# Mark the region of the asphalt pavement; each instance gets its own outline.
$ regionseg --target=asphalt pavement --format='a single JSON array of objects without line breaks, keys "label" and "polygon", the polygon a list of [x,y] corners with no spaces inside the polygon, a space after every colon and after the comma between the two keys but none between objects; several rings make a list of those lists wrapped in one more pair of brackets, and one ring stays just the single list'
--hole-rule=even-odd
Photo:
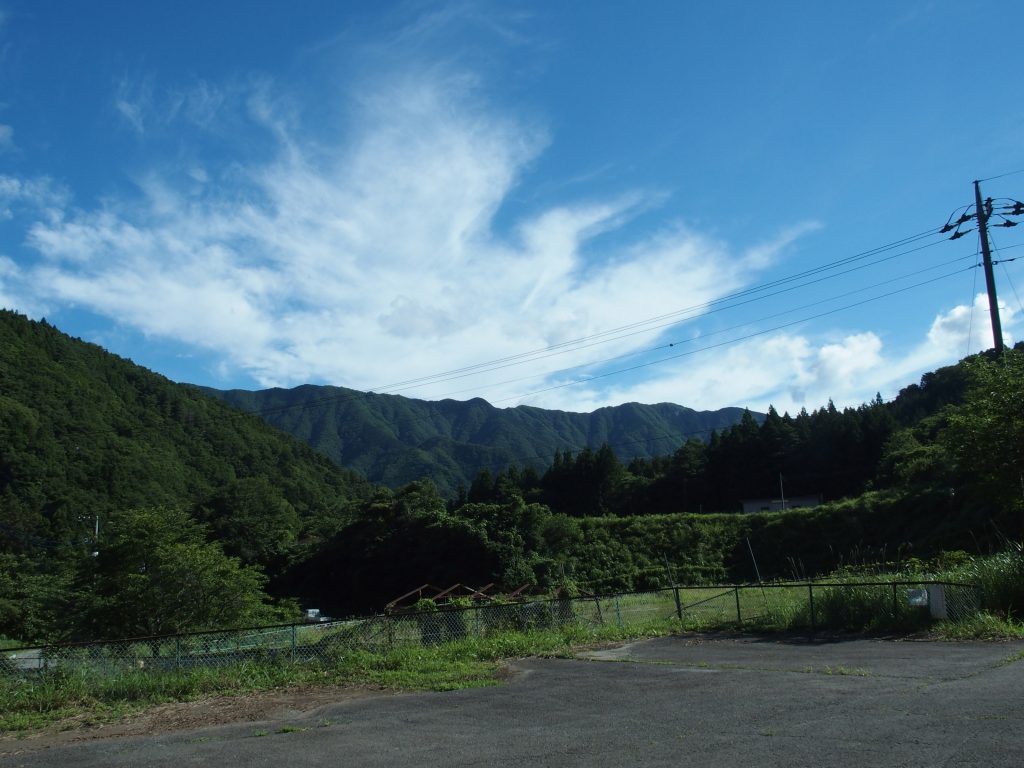
[{"label": "asphalt pavement", "polygon": [[158,736],[103,739],[0,757],[0,766],[82,768],[126,766],[181,768],[206,765],[280,768],[284,766],[634,766],[767,767],[972,766],[1019,768],[1024,757],[1024,643],[949,643],[863,639],[818,641],[703,635],[685,635],[640,642],[571,660],[528,659],[513,663],[513,675],[502,686],[443,693],[388,695],[333,704],[291,720],[240,724]]}]

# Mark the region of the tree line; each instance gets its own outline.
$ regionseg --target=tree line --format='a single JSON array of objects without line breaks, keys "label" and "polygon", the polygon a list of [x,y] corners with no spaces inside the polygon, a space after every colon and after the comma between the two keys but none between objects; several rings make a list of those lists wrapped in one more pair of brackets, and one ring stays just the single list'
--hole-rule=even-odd
[{"label": "tree line", "polygon": [[452,504],[454,509],[465,503],[502,503],[514,494],[570,516],[666,514],[739,511],[744,499],[779,499],[781,495],[818,497],[824,502],[852,496],[889,484],[891,478],[882,471],[892,460],[894,436],[947,406],[963,403],[966,387],[966,368],[957,365],[924,376],[921,383],[905,388],[892,403],[883,402],[879,395],[870,403],[838,410],[832,402],[809,413],[803,408],[795,417],[771,407],[761,422],[746,410],[738,424],[712,432],[708,441],[690,438],[670,454],[649,459],[638,458],[622,464],[611,447],[557,452],[545,472],[513,465],[497,474],[483,468],[468,489],[462,489]]}]

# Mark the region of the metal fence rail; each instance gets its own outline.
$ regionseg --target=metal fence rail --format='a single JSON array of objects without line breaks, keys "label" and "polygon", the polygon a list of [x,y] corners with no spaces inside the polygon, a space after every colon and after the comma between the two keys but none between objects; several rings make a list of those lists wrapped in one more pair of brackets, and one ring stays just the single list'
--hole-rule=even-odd
[{"label": "metal fence rail", "polygon": [[430,646],[503,632],[555,628],[571,625],[591,627],[673,623],[686,628],[763,627],[848,630],[914,628],[938,619],[959,620],[976,615],[980,607],[980,592],[974,585],[927,581],[892,581],[888,582],[816,582],[746,585],[682,586],[646,592],[481,605],[465,608],[441,606],[436,611],[379,616],[314,624],[296,624],[103,642],[11,648],[0,651],[0,673],[21,673],[58,670],[112,674],[142,670],[183,670],[201,667],[209,668],[252,661],[329,662],[357,650],[382,651],[411,646]]}]

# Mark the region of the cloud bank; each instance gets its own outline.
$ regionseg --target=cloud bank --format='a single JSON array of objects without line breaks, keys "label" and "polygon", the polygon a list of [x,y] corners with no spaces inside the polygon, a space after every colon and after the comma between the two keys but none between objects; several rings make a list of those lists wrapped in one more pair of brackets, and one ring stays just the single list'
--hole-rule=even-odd
[{"label": "cloud bank", "polygon": [[[40,258],[20,272],[21,284],[36,300],[87,309],[156,338],[171,339],[215,352],[229,368],[247,372],[262,386],[288,386],[317,380],[365,389],[559,344],[629,322],[713,300],[741,286],[808,227],[798,227],[743,255],[674,221],[614,248],[601,245],[640,212],[663,201],[661,192],[631,191],[613,199],[583,201],[532,211],[500,230],[495,218],[548,141],[545,129],[504,115],[479,99],[472,82],[432,74],[402,76],[354,98],[347,122],[334,142],[305,136],[262,86],[244,98],[248,120],[273,138],[273,154],[260,164],[204,166],[191,160],[180,167],[155,168],[138,181],[137,193],[94,210],[75,209],[45,181],[0,180],[0,205],[29,204],[46,213],[28,227],[27,242]],[[651,333],[607,343],[599,349],[559,355],[559,367],[633,350],[654,338]],[[133,131],[142,133],[152,121],[136,88],[134,102],[123,92],[115,105]],[[180,103],[226,103],[206,87]],[[490,382],[507,379],[504,372],[489,374]],[[489,377],[467,383],[483,388]]]}]

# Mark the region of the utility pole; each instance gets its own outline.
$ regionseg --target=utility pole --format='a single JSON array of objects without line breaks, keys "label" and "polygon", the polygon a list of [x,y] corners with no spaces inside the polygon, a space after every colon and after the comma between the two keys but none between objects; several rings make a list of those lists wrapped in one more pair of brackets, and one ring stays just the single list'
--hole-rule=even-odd
[{"label": "utility pole", "polygon": [[[979,180],[974,180],[975,197],[974,213],[967,213],[972,206],[967,205],[957,209],[938,232],[942,233],[953,232],[949,239],[956,240],[968,234],[972,228],[961,230],[960,227],[972,219],[976,220],[979,233],[990,312],[994,349],[997,355],[1003,354],[1004,345],[993,268],[994,263],[992,259],[988,233],[989,226],[1008,228],[1018,226],[1018,222],[1012,219],[1024,215],[1024,205],[1021,201],[1007,198],[1000,198],[994,201],[991,197],[983,200]],[[991,225],[990,220],[994,215],[1000,219],[1002,223]]]},{"label": "utility pole", "polygon": [[990,315],[993,337],[994,349],[997,355],[1003,354],[1004,346],[992,262],[987,230],[988,220],[992,214],[993,202],[990,197],[983,205],[980,187],[980,182],[974,180],[976,217],[979,231],[990,311]]}]

